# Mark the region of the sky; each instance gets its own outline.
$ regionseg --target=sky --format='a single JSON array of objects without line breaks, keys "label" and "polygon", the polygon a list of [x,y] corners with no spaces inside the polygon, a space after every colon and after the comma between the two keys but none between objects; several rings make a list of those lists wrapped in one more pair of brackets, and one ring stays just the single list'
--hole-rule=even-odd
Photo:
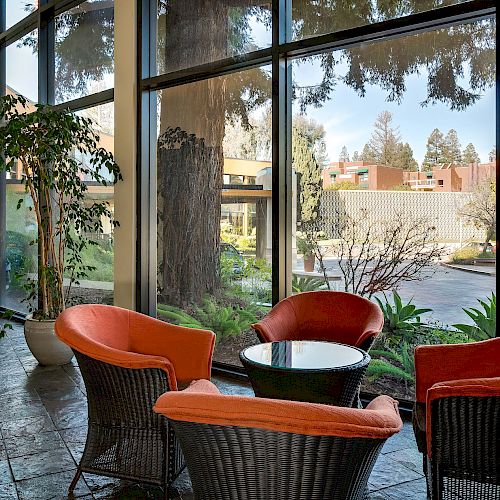
[{"label": "sky", "polygon": [[[307,109],[306,116],[313,119],[324,126],[326,134],[325,141],[330,161],[337,161],[343,145],[345,145],[350,155],[356,150],[360,152],[369,140],[378,114],[386,110],[393,114],[393,125],[398,126],[402,140],[409,143],[413,150],[415,158],[419,164],[424,160],[427,138],[435,127],[445,134],[452,128],[456,130],[463,149],[469,142],[473,143],[482,161],[488,161],[488,154],[495,145],[495,89],[491,88],[486,91],[478,102],[463,111],[451,111],[448,106],[440,103],[423,107],[419,104],[427,97],[427,74],[422,70],[420,75],[411,75],[406,81],[407,88],[401,103],[387,101],[387,92],[375,86],[368,86],[364,97],[358,96],[353,89],[343,84],[338,84],[331,97],[320,109],[311,107]],[[320,82],[321,72],[315,63],[308,62],[294,65],[294,82],[300,86]],[[293,109],[294,113],[300,112],[296,103]]]},{"label": "sky", "polygon": [[[495,145],[495,88],[487,89],[478,102],[463,111],[451,111],[446,105],[438,104],[422,107],[419,103],[426,98],[427,76],[421,68],[419,75],[414,74],[407,78],[406,83],[407,88],[401,103],[387,102],[387,93],[375,86],[368,87],[365,97],[360,97],[349,87],[343,84],[337,85],[331,97],[320,109],[308,108],[306,115],[324,126],[326,133],[325,142],[330,161],[337,161],[342,147],[346,146],[351,156],[355,150],[361,152],[365,143],[369,140],[377,115],[386,109],[392,113],[394,126],[399,126],[399,132],[403,141],[409,143],[413,150],[415,158],[420,165],[425,155],[427,138],[435,127],[445,133],[452,128],[456,130],[463,149],[469,142],[473,143],[482,161],[488,161],[488,154]],[[7,48],[7,84],[32,100],[36,100],[37,84],[37,66],[36,57],[28,47],[18,47],[15,43]],[[318,83],[321,79],[321,70],[315,62],[306,62],[294,63],[294,84],[301,85]],[[254,19],[250,24],[255,45],[262,47],[268,46],[270,42],[270,33],[268,28]],[[7,19],[10,24],[21,19],[25,14],[21,7],[25,0],[7,0]],[[108,88],[112,86],[113,75],[107,75],[102,88]],[[293,109],[294,113],[300,112],[295,102]]]}]

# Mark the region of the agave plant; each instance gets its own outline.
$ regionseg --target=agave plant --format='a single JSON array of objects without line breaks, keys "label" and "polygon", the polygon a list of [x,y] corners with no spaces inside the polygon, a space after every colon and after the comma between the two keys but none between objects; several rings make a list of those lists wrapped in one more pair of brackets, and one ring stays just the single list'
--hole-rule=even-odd
[{"label": "agave plant", "polygon": [[295,293],[307,292],[312,291],[322,290],[326,289],[325,280],[321,278],[317,278],[308,276],[301,277],[294,274],[292,277],[292,291]]},{"label": "agave plant", "polygon": [[477,299],[484,310],[484,312],[475,308],[463,308],[463,310],[473,321],[475,325],[457,324],[451,325],[471,338],[475,340],[485,340],[496,336],[496,296],[494,292],[492,292],[491,297],[487,297],[486,301]]},{"label": "agave plant", "polygon": [[389,343],[398,343],[402,340],[408,340],[408,335],[413,333],[421,324],[420,320],[420,316],[425,313],[433,311],[429,308],[418,308],[412,304],[411,300],[404,305],[397,291],[393,291],[393,299],[394,305],[390,304],[384,294],[385,303],[376,297],[375,298],[383,313],[384,317],[384,331],[388,334],[388,339]]}]

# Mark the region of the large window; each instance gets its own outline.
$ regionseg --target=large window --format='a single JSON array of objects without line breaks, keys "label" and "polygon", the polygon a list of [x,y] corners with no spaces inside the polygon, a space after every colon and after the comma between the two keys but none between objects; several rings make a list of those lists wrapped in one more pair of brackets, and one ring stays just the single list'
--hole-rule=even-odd
[{"label": "large window", "polygon": [[[214,361],[238,365],[238,351],[257,340],[243,317],[259,319],[266,307],[292,293],[317,289],[348,290],[397,309],[412,301],[418,311],[397,332],[388,325],[374,349],[365,389],[413,399],[413,348],[420,343],[475,341],[485,333],[453,326],[473,322],[463,309],[477,306],[494,292],[494,218],[475,219],[480,206],[495,214],[496,150],[496,45],[495,2],[453,1],[423,2],[332,2],[297,0],[273,3],[272,17],[268,5],[251,6],[250,2],[211,2],[211,13],[204,10],[205,2],[194,2],[190,11],[162,1],[143,34],[148,44],[155,39],[149,60],[143,60],[143,131],[142,182],[155,177],[157,218],[142,225],[152,228],[141,236],[150,239],[157,228],[157,274],[145,268],[138,278],[157,291],[157,305],[140,300],[142,310],[174,323],[213,329],[218,337]],[[482,265],[477,274],[466,273],[469,265]],[[148,1],[144,0],[143,13],[152,11]]]},{"label": "large window", "polygon": [[215,330],[219,333],[215,357],[220,361],[235,364],[242,335],[253,344],[256,340],[249,325],[265,315],[271,303],[271,284],[272,234],[271,230],[272,192],[270,76],[269,68],[258,68],[158,91],[159,132],[157,146],[158,234],[158,318]]},{"label": "large window", "polygon": [[[0,49],[3,54],[5,81],[0,82],[3,93],[25,96],[28,100],[28,108],[34,108],[37,103],[68,105],[76,112],[92,120],[100,138],[100,146],[113,153],[114,147],[114,113],[111,92],[102,92],[114,86],[114,2],[109,0],[88,0],[49,19],[47,12],[37,12],[38,2],[4,2],[7,28],[34,12],[27,25],[13,28],[18,34],[11,32],[8,40]],[[29,243],[36,237],[37,226],[30,205],[30,199],[21,183],[22,171],[21,167],[0,181],[0,240],[2,244],[0,255],[2,266],[0,280],[0,306],[27,313],[27,305],[23,300],[26,294],[23,288],[24,277],[32,278],[37,276],[37,245]],[[85,264],[96,267],[72,289],[72,298],[78,302],[96,302],[113,303],[113,234],[111,221],[103,219],[104,235],[86,235],[98,244],[88,248],[83,256]],[[95,200],[108,202],[112,211],[114,207],[114,189],[89,182],[86,203],[90,204]],[[85,165],[87,158],[76,158]],[[17,209],[20,197],[24,200]]]},{"label": "large window", "polygon": [[[354,293],[396,307],[397,298],[427,311],[419,314],[422,326],[416,326],[415,316],[397,328],[387,324],[385,333],[374,346],[365,389],[371,392],[384,392],[408,399],[413,399],[413,367],[410,362],[416,344],[466,341],[453,325],[471,322],[463,308],[478,307],[477,299],[486,300],[496,290],[495,279],[486,264],[493,261],[494,253],[478,244],[489,238],[487,224],[475,224],[473,215],[488,218],[488,210],[495,210],[495,43],[495,20],[491,18],[476,22],[300,59],[293,61],[293,83],[298,98],[293,103],[292,152],[293,168],[300,176],[296,231],[298,256],[294,265],[298,275],[304,275],[320,289],[338,289]],[[485,267],[466,267],[482,257]],[[335,72],[325,77],[325,60]],[[313,261],[313,269],[303,274],[309,258]]]}]

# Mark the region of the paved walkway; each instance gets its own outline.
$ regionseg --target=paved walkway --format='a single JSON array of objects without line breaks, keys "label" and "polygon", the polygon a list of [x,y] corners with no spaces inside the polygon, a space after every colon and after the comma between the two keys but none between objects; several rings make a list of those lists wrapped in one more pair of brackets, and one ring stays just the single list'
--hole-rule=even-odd
[{"label": "paved walkway", "polygon": [[[25,345],[22,327],[18,325],[0,341],[0,500],[42,500],[67,498],[67,490],[83,450],[86,433],[87,417],[86,401],[83,382],[78,368],[75,362],[62,367],[40,367]],[[406,422],[402,432],[388,440],[370,478],[371,500],[403,499],[408,500],[425,499],[425,480],[421,473],[421,457],[417,451],[410,424]],[[73,498],[96,499],[163,499],[161,491],[100,476],[84,474],[78,485]],[[188,474],[184,472],[173,486],[172,499],[188,500],[193,498]],[[222,392],[236,394],[253,394],[249,386],[218,378],[214,378]]]}]

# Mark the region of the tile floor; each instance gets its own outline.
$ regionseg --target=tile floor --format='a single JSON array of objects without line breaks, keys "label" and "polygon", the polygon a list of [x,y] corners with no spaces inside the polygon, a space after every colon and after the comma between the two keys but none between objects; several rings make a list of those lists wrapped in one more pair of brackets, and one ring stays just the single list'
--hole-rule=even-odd
[{"label": "tile floor", "polygon": [[[94,475],[83,474],[73,497],[67,497],[67,491],[83,449],[86,433],[86,405],[84,387],[76,362],[62,367],[43,368],[39,366],[29,351],[24,341],[22,326],[16,326],[0,343],[0,500],[40,500],[74,498],[93,499],[162,499],[161,491]],[[372,500],[402,499],[407,500],[425,499],[425,480],[421,472],[421,457],[416,448],[410,423],[406,421],[403,430],[387,442],[371,475],[369,486]],[[171,498],[181,500],[193,499],[188,475],[185,471],[172,487]],[[215,382],[223,392],[235,394],[253,394],[248,386],[216,377]]]}]

